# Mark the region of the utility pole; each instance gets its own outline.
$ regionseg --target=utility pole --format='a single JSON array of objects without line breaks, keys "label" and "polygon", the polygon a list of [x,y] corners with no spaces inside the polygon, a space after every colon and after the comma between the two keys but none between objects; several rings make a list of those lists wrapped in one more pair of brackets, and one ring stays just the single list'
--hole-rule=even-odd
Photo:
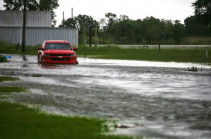
[{"label": "utility pole", "polygon": [[73,8],[71,8],[71,17],[73,20]]},{"label": "utility pole", "polygon": [[[20,27],[19,38],[19,42],[17,47],[16,48],[16,53],[18,50],[20,46],[21,48],[22,38],[22,33],[23,29],[22,28],[23,24],[20,20]],[[24,18],[23,17],[23,0],[19,0],[20,6],[20,19]]]},{"label": "utility pole", "polygon": [[63,18],[62,25],[64,28],[64,10],[63,13]]},{"label": "utility pole", "polygon": [[23,25],[22,38],[22,53],[25,53],[26,49],[25,48],[25,44],[26,30],[26,0],[23,0],[24,7],[23,16]]}]

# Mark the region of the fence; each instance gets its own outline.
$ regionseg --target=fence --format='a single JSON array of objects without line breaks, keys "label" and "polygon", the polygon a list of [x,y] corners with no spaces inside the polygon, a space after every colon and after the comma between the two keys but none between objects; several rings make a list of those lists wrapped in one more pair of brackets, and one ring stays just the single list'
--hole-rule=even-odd
[{"label": "fence", "polygon": [[204,48],[211,47],[211,45],[117,45],[123,48]]},{"label": "fence", "polygon": [[[71,42],[72,45],[77,46],[78,44],[78,30],[76,29],[60,28],[42,27],[27,27],[26,30],[26,45],[33,46],[40,44],[45,40],[66,40],[70,42]],[[18,27],[0,27],[0,40],[3,40],[11,43],[16,44],[20,43],[22,39],[22,28]]]}]

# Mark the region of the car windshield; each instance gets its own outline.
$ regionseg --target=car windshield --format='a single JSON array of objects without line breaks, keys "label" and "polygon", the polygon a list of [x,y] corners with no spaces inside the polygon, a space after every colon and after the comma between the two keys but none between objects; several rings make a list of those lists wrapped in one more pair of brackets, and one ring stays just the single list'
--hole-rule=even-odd
[{"label": "car windshield", "polygon": [[48,50],[56,49],[61,50],[71,50],[71,48],[69,44],[67,43],[47,43],[45,49]]}]

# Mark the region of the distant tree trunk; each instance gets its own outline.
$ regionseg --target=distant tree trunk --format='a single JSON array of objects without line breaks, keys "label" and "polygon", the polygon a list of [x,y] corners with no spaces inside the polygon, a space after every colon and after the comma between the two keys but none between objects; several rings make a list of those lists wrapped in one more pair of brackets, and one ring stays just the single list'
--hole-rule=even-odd
[{"label": "distant tree trunk", "polygon": [[86,47],[86,35],[85,31],[86,29],[84,24],[83,27],[83,43]]},{"label": "distant tree trunk", "polygon": [[89,32],[89,45],[91,48],[92,42],[92,27],[88,28],[90,29]]},{"label": "distant tree trunk", "polygon": [[97,47],[98,43],[98,38],[97,31],[97,27],[98,25],[96,21],[95,26],[95,47]]}]

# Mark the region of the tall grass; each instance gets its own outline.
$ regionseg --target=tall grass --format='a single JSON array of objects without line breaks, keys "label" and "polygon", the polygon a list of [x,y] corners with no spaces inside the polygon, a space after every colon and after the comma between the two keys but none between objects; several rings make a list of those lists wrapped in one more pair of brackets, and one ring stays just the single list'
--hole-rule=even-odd
[{"label": "tall grass", "polygon": [[207,63],[211,63],[211,50],[209,47],[208,51],[209,55],[207,59],[206,56],[206,48],[188,49],[175,49],[177,48],[171,49],[161,49],[160,51],[157,49],[142,48],[138,49],[125,49],[117,47],[90,47],[79,46],[79,51],[76,53],[79,55],[90,56],[94,56],[98,58],[113,59],[135,60],[140,60],[159,61],[166,61],[185,62],[192,62]]},{"label": "tall grass", "polygon": [[[12,44],[5,41],[0,41],[0,53],[3,54],[22,54],[22,46],[17,44]],[[25,54],[33,55],[37,54],[37,52],[38,46],[26,46],[26,52]]]},{"label": "tall grass", "polygon": [[211,37],[186,37],[183,39],[182,40],[181,44],[186,44],[189,45],[187,44],[196,45],[211,45]]},{"label": "tall grass", "polygon": [[[135,60],[140,60],[161,61],[165,61],[186,62],[192,62],[207,63],[211,63],[211,50],[209,47],[208,52],[209,55],[207,59],[206,57],[206,48],[185,49],[174,48],[172,49],[161,49],[160,51],[157,49],[152,49],[144,48],[134,49],[132,48],[128,49],[120,48],[116,46],[93,47],[88,47],[81,45],[80,47],[79,45],[79,50],[77,51],[76,52],[78,56],[84,56],[100,58],[109,59],[114,59]],[[15,54],[22,54],[21,52],[21,48],[17,49],[15,49],[19,47],[16,45],[10,45],[4,42],[0,41],[0,53]],[[36,55],[38,46],[34,46],[34,47],[27,46],[26,49],[26,53],[24,54]]]}]

